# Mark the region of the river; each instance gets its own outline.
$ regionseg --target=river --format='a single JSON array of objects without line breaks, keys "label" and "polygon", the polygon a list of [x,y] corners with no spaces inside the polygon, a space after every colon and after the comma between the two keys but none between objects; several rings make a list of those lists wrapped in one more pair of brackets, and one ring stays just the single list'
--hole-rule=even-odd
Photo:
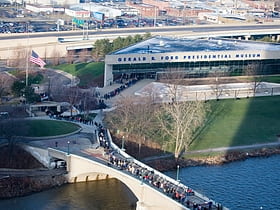
[{"label": "river", "polygon": [[[280,200],[280,155],[276,155],[268,158],[254,158],[227,164],[220,166],[204,166],[184,168],[179,170],[179,179],[185,184],[216,201],[231,209],[244,209],[248,210],[265,209],[280,209],[279,198]],[[0,201],[0,209],[11,210],[51,210],[55,209],[68,210],[76,209],[93,210],[126,210],[135,209],[136,198],[132,194],[125,185],[114,179],[102,181],[64,185],[64,186],[46,191],[27,196]],[[165,173],[170,176],[176,178],[176,170]]]}]

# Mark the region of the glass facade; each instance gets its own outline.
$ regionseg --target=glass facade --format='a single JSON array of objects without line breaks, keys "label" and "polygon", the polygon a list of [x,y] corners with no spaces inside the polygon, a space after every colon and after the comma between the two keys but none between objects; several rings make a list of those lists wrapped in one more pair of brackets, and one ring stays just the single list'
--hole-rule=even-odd
[{"label": "glass facade", "polygon": [[[271,60],[237,60],[217,61],[177,62],[148,63],[124,64],[116,64],[112,65],[113,75],[124,74],[129,74],[142,75],[144,74],[158,76],[162,74],[176,72],[182,72],[186,78],[191,77],[207,77],[212,75],[229,76],[233,76],[244,75],[246,70],[251,66],[251,68],[255,68],[254,72],[258,74],[280,74],[280,61],[277,59],[273,59]],[[246,56],[244,53],[240,55]]]}]

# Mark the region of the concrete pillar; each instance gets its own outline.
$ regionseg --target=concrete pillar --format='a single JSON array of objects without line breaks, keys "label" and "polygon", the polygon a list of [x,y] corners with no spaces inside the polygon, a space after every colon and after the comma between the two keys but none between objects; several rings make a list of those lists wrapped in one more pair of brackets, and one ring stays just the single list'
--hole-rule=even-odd
[{"label": "concrete pillar", "polygon": [[104,80],[104,87],[111,85],[113,82],[112,66],[112,65],[105,64]]},{"label": "concrete pillar", "polygon": [[136,203],[137,207],[136,205],[136,210],[148,210],[148,208],[145,204],[144,202],[140,201],[139,201]]},{"label": "concrete pillar", "polygon": [[277,35],[277,37],[276,41],[280,41],[280,35]]}]

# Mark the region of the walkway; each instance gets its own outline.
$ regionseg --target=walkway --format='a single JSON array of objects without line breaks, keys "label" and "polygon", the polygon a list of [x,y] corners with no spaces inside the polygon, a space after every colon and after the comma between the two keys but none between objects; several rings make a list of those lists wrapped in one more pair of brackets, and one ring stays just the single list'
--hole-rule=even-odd
[{"label": "walkway", "polygon": [[[121,171],[139,180],[167,196],[172,198],[181,204],[188,205],[191,207],[196,206],[196,204],[201,204],[201,206],[208,206],[209,198],[204,197],[182,184],[161,173],[156,171],[127,155],[123,155],[120,149],[110,143],[110,147],[106,149],[102,147],[101,140],[92,142],[81,134],[75,134],[75,135],[59,138],[40,141],[34,141],[30,142],[30,145],[37,146],[44,148],[52,148],[64,151],[66,153],[75,154],[98,162],[108,166],[108,164],[112,167]],[[81,123],[77,123],[83,128],[82,132],[84,134],[88,132],[93,133],[100,133],[100,126],[92,125],[88,125]],[[103,111],[99,111],[95,119],[95,122],[102,125]],[[105,141],[109,141],[108,135],[104,133]],[[217,209],[214,201],[210,201],[213,203],[212,209]]]},{"label": "walkway", "polygon": [[213,148],[201,150],[191,151],[186,152],[189,154],[203,153],[216,152],[232,151],[235,150],[251,149],[255,149],[267,147],[273,147],[280,146],[280,141],[276,142],[268,143],[255,144],[251,145],[235,146],[227,147]]}]

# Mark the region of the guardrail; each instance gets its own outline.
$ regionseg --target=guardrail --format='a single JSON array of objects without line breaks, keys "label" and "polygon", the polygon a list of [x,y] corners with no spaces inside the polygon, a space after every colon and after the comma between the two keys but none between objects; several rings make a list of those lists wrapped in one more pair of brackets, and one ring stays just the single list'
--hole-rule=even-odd
[{"label": "guardrail", "polygon": [[[107,130],[106,129],[107,133],[108,140],[110,143],[112,149],[114,149],[117,153],[141,167],[145,168],[150,171],[153,171],[155,175],[157,175],[163,178],[167,181],[179,187],[185,187],[187,190],[189,187],[181,183],[180,182],[180,181],[172,179],[172,178],[162,173],[134,158],[118,147],[112,140],[111,134],[110,133],[108,129]],[[212,202],[214,206],[221,206],[220,204],[199,193],[192,189],[195,194],[195,196],[207,202]],[[222,208],[225,210],[227,210],[226,206]]]}]

